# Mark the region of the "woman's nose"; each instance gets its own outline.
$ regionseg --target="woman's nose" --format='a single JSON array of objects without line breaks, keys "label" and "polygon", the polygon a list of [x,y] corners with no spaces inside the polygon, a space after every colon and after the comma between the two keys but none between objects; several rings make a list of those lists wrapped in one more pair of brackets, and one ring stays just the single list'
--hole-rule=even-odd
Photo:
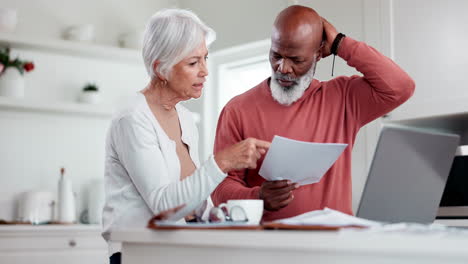
[{"label": "woman's nose", "polygon": [[199,75],[202,77],[204,77],[208,75],[208,70],[206,61],[203,62],[199,64],[202,66],[200,66],[200,70]]}]

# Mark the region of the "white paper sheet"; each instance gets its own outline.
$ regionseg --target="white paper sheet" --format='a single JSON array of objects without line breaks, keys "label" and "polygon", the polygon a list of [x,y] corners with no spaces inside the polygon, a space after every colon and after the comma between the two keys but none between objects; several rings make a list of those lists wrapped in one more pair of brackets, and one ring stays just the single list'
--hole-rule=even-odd
[{"label": "white paper sheet", "polygon": [[308,212],[294,217],[277,220],[275,222],[292,225],[313,225],[335,227],[355,226],[368,227],[374,227],[381,226],[381,223],[345,214],[341,212],[327,208],[324,209]]},{"label": "white paper sheet", "polygon": [[259,173],[264,178],[271,181],[287,179],[302,185],[317,183],[334,163],[338,158],[347,146],[347,144],[335,143],[313,143],[294,140],[279,136],[275,136],[261,167]]}]

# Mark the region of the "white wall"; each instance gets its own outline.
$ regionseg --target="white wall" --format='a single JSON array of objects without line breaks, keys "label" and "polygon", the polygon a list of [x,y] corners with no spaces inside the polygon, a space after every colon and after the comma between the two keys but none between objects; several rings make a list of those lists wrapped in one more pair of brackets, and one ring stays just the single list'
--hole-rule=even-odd
[{"label": "white wall", "polygon": [[[61,114],[53,114],[18,112],[0,110],[0,186],[2,194],[0,198],[0,219],[12,220],[14,216],[15,200],[20,192],[36,189],[56,191],[60,167],[65,166],[68,176],[72,179],[74,188],[78,195],[78,203],[84,205],[87,185],[94,179],[102,178],[104,167],[104,140],[110,118]],[[104,104],[116,104],[128,94],[144,88],[148,80],[144,67],[140,62],[132,63],[80,57],[33,50],[20,50],[14,49],[12,53],[17,54],[22,58],[34,61],[36,69],[26,75],[26,99],[39,102],[74,102],[83,85],[88,82],[96,82],[103,94]],[[51,40],[59,39],[64,28],[75,24],[90,23],[96,25],[96,44],[116,46],[117,35],[125,32],[143,28],[148,18],[158,9],[173,5],[173,1],[98,1],[84,0],[80,1],[38,0],[0,0],[0,7],[17,7],[19,21],[15,35]]]},{"label": "white wall", "polygon": [[282,0],[257,0],[253,1],[247,0],[239,0],[235,1],[223,0],[206,0],[202,1],[186,0],[179,1],[181,7],[189,9],[195,12],[200,18],[217,32],[217,40],[212,46],[212,50],[217,50],[262,39],[269,38],[273,22],[276,16],[283,8],[287,7],[288,1]]},{"label": "white wall", "polygon": [[[423,112],[434,112],[435,107],[439,112],[446,112],[445,109],[450,109],[449,104],[456,105],[462,97],[465,107],[457,110],[462,111],[468,111],[466,101],[468,97],[466,86],[466,80],[468,65],[468,53],[464,51],[468,46],[468,17],[465,13],[468,9],[468,1],[454,0],[444,2],[433,0],[428,1],[418,0],[409,1],[393,0],[393,19],[394,23],[392,44],[395,57],[415,80],[417,84],[415,94],[405,106],[395,113],[401,116],[408,112],[408,114],[423,114]],[[441,106],[440,102],[445,102]]]}]

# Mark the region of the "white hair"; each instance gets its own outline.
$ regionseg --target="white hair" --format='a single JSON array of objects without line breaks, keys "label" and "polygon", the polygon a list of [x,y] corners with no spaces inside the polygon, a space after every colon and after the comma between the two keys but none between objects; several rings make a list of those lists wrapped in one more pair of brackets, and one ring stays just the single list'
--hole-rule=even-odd
[{"label": "white hair", "polygon": [[[314,60],[313,64],[306,74],[300,77],[296,78],[291,78],[284,74],[278,72],[272,71],[272,76],[270,82],[270,88],[273,98],[279,103],[283,105],[288,106],[295,102],[302,97],[304,93],[310,85],[312,81],[315,74],[316,66],[316,61]],[[277,78],[285,79],[286,80],[296,82],[290,87],[284,87],[279,84]]]},{"label": "white hair", "polygon": [[145,66],[148,73],[152,80],[156,75],[153,68],[154,61],[160,60],[157,71],[166,78],[168,78],[172,67],[186,57],[205,40],[207,47],[216,39],[216,33],[199,19],[193,12],[181,9],[164,9],[154,14],[150,19],[146,27],[144,35],[142,53]]}]

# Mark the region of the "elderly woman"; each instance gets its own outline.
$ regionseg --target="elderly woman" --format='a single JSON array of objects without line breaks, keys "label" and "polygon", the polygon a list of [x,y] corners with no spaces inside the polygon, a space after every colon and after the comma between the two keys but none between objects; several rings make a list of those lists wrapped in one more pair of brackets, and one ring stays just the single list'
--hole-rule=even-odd
[{"label": "elderly woman", "polygon": [[198,154],[198,138],[197,129],[191,113],[178,103],[187,100],[201,96],[205,79],[208,74],[206,62],[208,53],[207,47],[215,38],[215,32],[208,27],[194,14],[189,11],[173,9],[168,9],[156,13],[150,20],[146,28],[143,50],[144,63],[151,78],[150,83],[136,95],[127,107],[113,118],[108,132],[106,144],[105,175],[106,201],[103,213],[104,237],[109,244],[109,253],[112,262],[120,259],[120,245],[109,242],[110,232],[116,228],[129,227],[144,227],[149,219],[154,215],[185,204],[192,210],[202,211],[206,206],[206,201],[212,191],[226,176],[228,171],[256,167],[256,162],[266,151],[270,143],[254,139],[248,139],[231,146],[200,164]]}]

